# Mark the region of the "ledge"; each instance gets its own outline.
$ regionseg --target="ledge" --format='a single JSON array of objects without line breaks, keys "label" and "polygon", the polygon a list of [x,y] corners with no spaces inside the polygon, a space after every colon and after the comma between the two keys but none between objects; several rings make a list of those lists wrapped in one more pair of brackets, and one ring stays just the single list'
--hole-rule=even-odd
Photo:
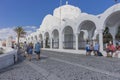
[{"label": "ledge", "polygon": [[17,60],[17,50],[13,50],[13,49],[10,51],[0,55],[0,69],[2,69],[14,64]]}]

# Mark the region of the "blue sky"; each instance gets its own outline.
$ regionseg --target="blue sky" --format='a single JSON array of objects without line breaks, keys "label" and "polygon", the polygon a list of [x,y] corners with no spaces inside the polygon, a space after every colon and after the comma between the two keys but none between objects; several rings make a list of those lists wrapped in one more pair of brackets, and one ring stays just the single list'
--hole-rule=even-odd
[{"label": "blue sky", "polygon": [[[0,0],[0,29],[7,28],[12,28],[16,26],[30,26],[28,27],[32,26],[36,26],[34,27],[39,28],[39,26],[41,23],[44,17],[48,14],[52,14],[54,9],[59,6],[60,3],[58,2],[61,0]],[[114,0],[68,0],[69,2],[69,4],[76,6],[80,8],[82,12],[85,12],[90,14],[94,14],[96,15],[104,12],[106,9],[115,4]],[[64,5],[66,1],[67,0],[62,0],[62,5]]]}]

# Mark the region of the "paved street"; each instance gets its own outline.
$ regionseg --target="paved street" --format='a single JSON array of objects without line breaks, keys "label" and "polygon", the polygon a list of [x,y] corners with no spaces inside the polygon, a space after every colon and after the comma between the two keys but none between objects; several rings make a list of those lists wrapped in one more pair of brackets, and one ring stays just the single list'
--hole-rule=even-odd
[{"label": "paved street", "polygon": [[120,59],[114,58],[99,57],[91,56],[87,56],[78,54],[74,54],[58,52],[46,51],[42,51],[41,55],[41,59],[40,61],[36,61],[35,56],[34,54],[33,57],[32,61],[29,61],[21,56],[19,56],[19,60],[20,59],[18,63],[8,68],[4,69],[0,71],[0,80],[120,80]]}]

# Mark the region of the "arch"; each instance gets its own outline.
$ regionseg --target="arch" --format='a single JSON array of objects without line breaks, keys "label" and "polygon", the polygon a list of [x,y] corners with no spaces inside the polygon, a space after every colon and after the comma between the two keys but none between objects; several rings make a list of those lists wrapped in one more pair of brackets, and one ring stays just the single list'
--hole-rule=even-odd
[{"label": "arch", "polygon": [[59,48],[59,31],[56,29],[54,29],[52,33],[52,47],[55,48]]},{"label": "arch", "polygon": [[104,29],[107,27],[111,27],[115,25],[116,24],[120,25],[118,24],[120,21],[119,22],[120,18],[120,10],[115,12],[114,12],[107,16],[106,17],[105,19],[104,17],[103,28]]},{"label": "arch", "polygon": [[82,30],[78,36],[78,49],[84,49],[86,44],[85,40],[84,39],[84,32]]},{"label": "arch", "polygon": [[87,30],[89,35],[89,37],[91,40],[94,35],[95,29],[96,31],[96,26],[94,22],[89,20],[86,20],[84,21],[80,24],[78,29],[78,33],[80,33],[81,30]]},{"label": "arch", "polygon": [[[78,46],[79,44],[78,48],[81,49],[85,48],[86,42],[86,40],[87,40],[92,43],[93,43],[93,39],[96,28],[96,26],[94,22],[89,20],[85,20],[84,22],[83,20],[79,26],[78,31],[79,35],[78,36]],[[90,36],[87,35],[88,33],[89,35]],[[85,38],[86,38],[87,39],[85,39]]]},{"label": "arch", "polygon": [[71,26],[66,26],[63,30],[63,37],[62,37],[64,41],[63,42],[63,48],[66,49],[73,49],[74,45],[73,46],[74,42],[74,38],[73,40],[74,36],[74,34],[73,30]]},{"label": "arch", "polygon": [[[99,24],[99,20],[96,16],[85,14],[87,15],[81,16],[80,16],[78,20],[77,21],[77,25],[76,32],[79,33],[80,33],[80,29],[82,24],[86,24],[85,23],[83,23],[88,21],[94,23],[95,26],[97,30],[100,29]],[[85,13],[80,14],[82,15],[83,14]]]},{"label": "arch", "polygon": [[[107,27],[109,29],[109,33],[110,33],[113,39],[112,38],[113,42],[113,43],[115,46],[118,41],[118,39],[116,37],[117,33],[118,35],[118,31],[120,24],[120,10],[118,11],[112,12],[110,15],[106,16],[106,17],[103,24],[104,25],[103,28],[105,31]],[[104,41],[103,44],[105,44]],[[103,36],[104,36],[104,35],[103,34]]]},{"label": "arch", "polygon": [[48,32],[46,32],[44,36],[45,36],[45,48],[50,48],[50,37]]},{"label": "arch", "polygon": [[106,25],[105,25],[107,18],[111,16],[113,14],[120,11],[120,3],[116,4],[109,8],[101,15],[100,16],[100,24],[103,30],[104,28],[105,30]]}]

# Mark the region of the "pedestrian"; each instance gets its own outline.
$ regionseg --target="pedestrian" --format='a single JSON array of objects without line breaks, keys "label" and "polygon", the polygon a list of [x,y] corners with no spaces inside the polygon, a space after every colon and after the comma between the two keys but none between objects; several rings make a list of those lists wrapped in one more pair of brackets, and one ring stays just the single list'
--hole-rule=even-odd
[{"label": "pedestrian", "polygon": [[90,55],[90,44],[88,42],[86,45],[86,56]]},{"label": "pedestrian", "polygon": [[94,46],[94,56],[98,56],[99,48],[99,44],[96,42]]},{"label": "pedestrian", "polygon": [[89,55],[91,55],[92,51],[94,51],[94,48],[92,42],[90,46],[90,51]]},{"label": "pedestrian", "polygon": [[27,49],[28,53],[29,62],[30,61],[31,61],[32,56],[33,52],[33,45],[34,44],[30,43]]},{"label": "pedestrian", "polygon": [[39,60],[40,58],[40,51],[41,53],[40,48],[40,43],[38,41],[35,45],[35,47],[34,51],[36,54],[36,59]]},{"label": "pedestrian", "polygon": [[115,52],[115,48],[112,42],[110,41],[108,45],[107,46],[107,51],[106,51],[107,53],[107,57],[112,57],[114,52]]}]

